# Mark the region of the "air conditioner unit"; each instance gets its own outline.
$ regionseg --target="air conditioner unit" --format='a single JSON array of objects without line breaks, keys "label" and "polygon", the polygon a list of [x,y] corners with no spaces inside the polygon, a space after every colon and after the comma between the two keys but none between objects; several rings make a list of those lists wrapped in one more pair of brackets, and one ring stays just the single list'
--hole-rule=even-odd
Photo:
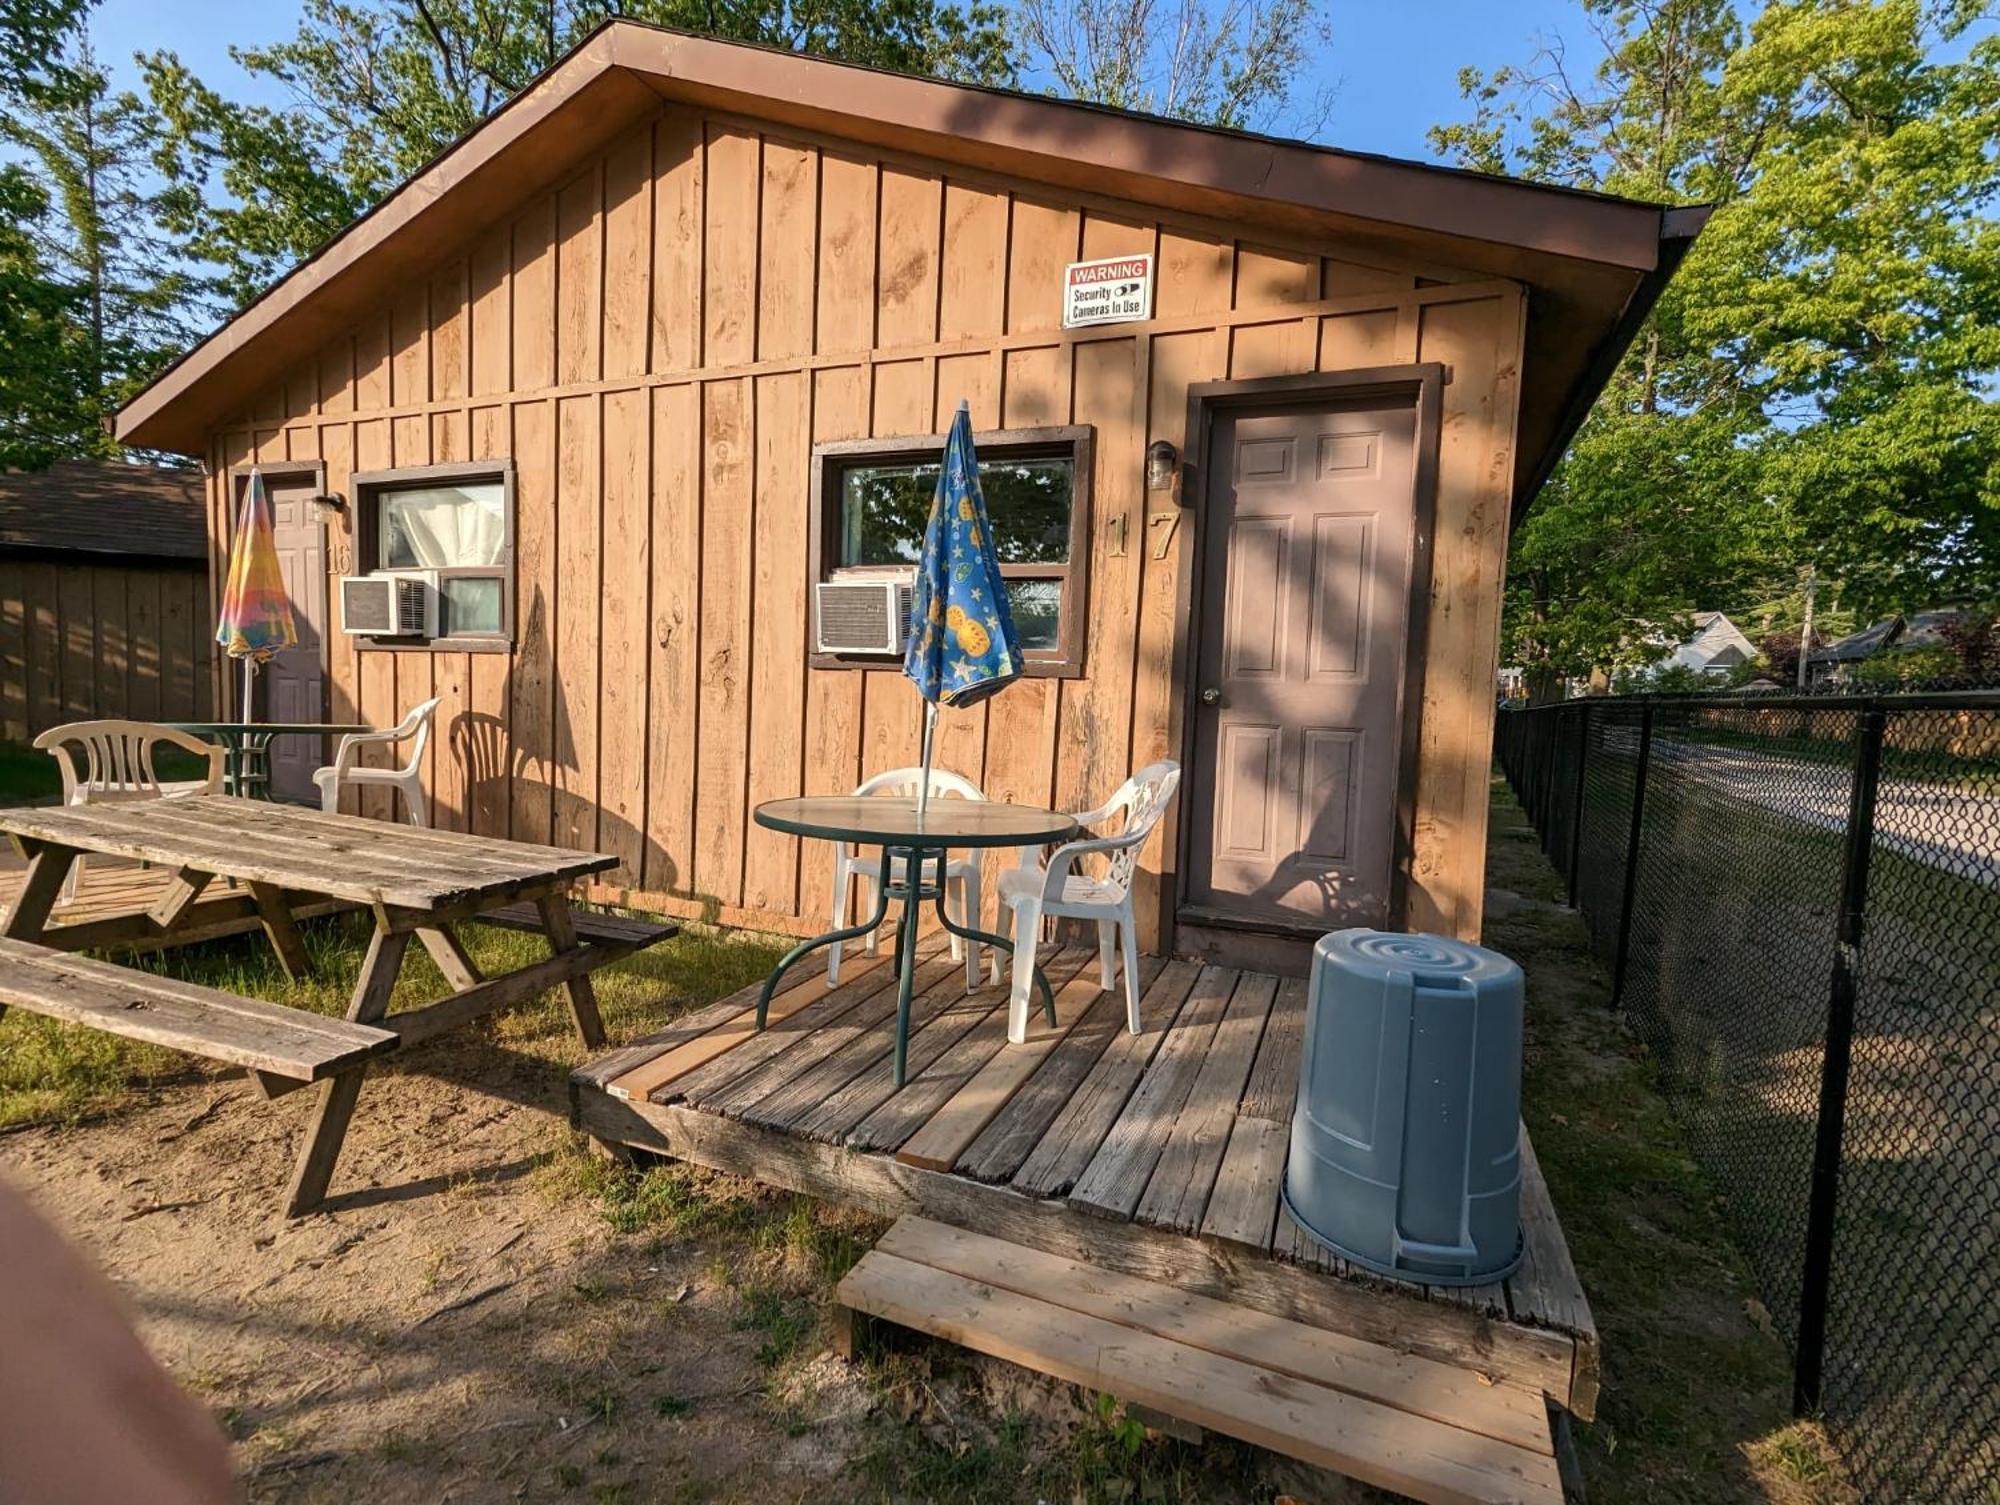
[{"label": "air conditioner unit", "polygon": [[342,578],[340,584],[342,629],[346,634],[379,637],[436,637],[438,625],[438,595],[435,575],[427,572],[392,572]]},{"label": "air conditioner unit", "polygon": [[814,585],[817,652],[898,655],[904,653],[915,584],[915,570],[875,571],[850,570],[837,573],[833,579]]}]

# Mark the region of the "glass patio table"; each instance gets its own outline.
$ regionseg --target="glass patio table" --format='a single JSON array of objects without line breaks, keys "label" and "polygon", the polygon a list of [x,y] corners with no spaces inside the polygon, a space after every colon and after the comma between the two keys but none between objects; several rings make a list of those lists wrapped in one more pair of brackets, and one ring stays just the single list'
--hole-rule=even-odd
[{"label": "glass patio table", "polygon": [[[897,1025],[894,1058],[894,1083],[900,1088],[905,1079],[918,921],[923,901],[934,900],[941,924],[949,932],[1011,954],[1014,945],[1002,936],[954,924],[946,909],[943,870],[949,850],[1039,846],[1072,838],[1079,829],[1074,818],[1061,812],[1001,802],[933,796],[919,816],[916,799],[881,796],[826,796],[782,799],[761,804],[752,812],[759,825],[790,834],[882,849],[875,913],[858,925],[836,929],[801,943],[785,955],[764,983],[757,1006],[757,1029],[765,1027],[769,1002],[786,970],[817,948],[867,935],[882,924],[892,899],[904,902],[896,929],[894,960],[898,979]],[[1054,1003],[1049,985],[1038,968],[1035,974],[1050,1021],[1054,1023]],[[926,866],[936,869],[937,881],[927,881]]]},{"label": "glass patio table", "polygon": [[244,798],[270,800],[269,747],[274,738],[293,735],[323,737],[366,733],[374,729],[360,724],[240,722],[170,722],[162,724],[221,744],[225,754],[225,792]]}]

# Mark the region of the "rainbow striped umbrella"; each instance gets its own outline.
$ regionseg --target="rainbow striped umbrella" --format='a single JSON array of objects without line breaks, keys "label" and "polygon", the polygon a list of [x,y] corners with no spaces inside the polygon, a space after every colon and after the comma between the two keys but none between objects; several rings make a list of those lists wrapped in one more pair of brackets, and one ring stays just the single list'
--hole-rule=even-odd
[{"label": "rainbow striped umbrella", "polygon": [[258,664],[268,661],[275,652],[297,645],[298,636],[275,544],[272,516],[261,472],[252,470],[233,542],[216,639],[227,655],[244,663],[242,721],[251,721],[253,674]]}]

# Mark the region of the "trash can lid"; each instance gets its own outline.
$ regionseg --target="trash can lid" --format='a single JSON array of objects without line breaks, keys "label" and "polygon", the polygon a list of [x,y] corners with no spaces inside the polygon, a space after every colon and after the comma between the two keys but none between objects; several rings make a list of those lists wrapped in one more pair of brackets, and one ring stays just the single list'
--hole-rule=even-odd
[{"label": "trash can lid", "polygon": [[1512,982],[1521,977],[1517,963],[1496,951],[1452,938],[1422,933],[1401,933],[1362,928],[1353,928],[1327,933],[1315,945],[1316,962],[1337,966],[1349,971],[1380,977],[1392,972],[1415,974],[1418,986],[1479,988]]}]

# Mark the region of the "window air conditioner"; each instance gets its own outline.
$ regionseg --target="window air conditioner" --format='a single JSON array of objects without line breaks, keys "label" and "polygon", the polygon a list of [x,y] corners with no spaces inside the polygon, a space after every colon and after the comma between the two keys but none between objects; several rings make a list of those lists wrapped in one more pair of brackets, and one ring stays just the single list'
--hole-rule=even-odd
[{"label": "window air conditioner", "polygon": [[348,634],[381,637],[436,637],[438,624],[438,595],[435,576],[427,572],[393,572],[341,578],[342,631]]},{"label": "window air conditioner", "polygon": [[816,650],[823,653],[901,655],[905,649],[914,590],[914,570],[878,571],[848,570],[814,586]]}]

